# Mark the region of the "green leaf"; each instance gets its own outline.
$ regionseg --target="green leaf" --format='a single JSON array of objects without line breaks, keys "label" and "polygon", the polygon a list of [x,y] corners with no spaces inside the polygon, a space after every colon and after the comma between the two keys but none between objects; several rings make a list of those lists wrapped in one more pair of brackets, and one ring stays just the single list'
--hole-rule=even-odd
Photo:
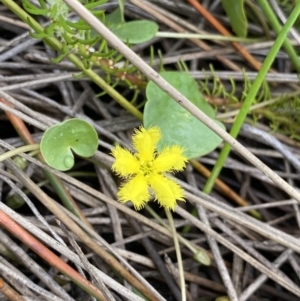
[{"label": "green leaf", "polygon": [[74,118],[75,119],[70,119],[59,124],[51,127],[44,133],[40,145],[41,152],[47,164],[56,169],[63,171],[71,169],[74,164],[74,157],[73,152],[82,157],[90,157],[96,152],[98,145],[98,135],[94,128],[88,123],[80,119]]},{"label": "green leaf", "polygon": [[244,0],[222,0],[222,5],[229,19],[233,32],[239,37],[246,37],[247,35],[247,30],[248,24],[244,8]]},{"label": "green leaf", "polygon": [[154,22],[146,20],[139,20],[135,21],[127,22],[117,28],[113,28],[112,30],[118,37],[118,38],[124,42],[127,42],[131,44],[136,44],[145,42],[153,38],[157,32],[158,30],[158,25]]},{"label": "green leaf", "polygon": [[105,22],[106,26],[112,30],[112,29],[120,27],[124,22],[122,17],[122,13],[119,7],[116,9],[111,13],[105,16]]},{"label": "green leaf", "polygon": [[[163,135],[162,139],[158,145],[158,150],[162,150],[165,146],[179,145],[185,149],[185,155],[189,158],[193,158],[205,155],[215,149],[221,143],[222,139],[196,118],[177,103],[157,86],[153,82],[149,82],[146,89],[146,93],[148,100],[145,106],[144,115],[144,125],[146,129],[152,126],[159,126]],[[214,119],[215,115],[214,110],[206,101],[199,91],[197,84],[193,78],[189,74],[181,72],[162,72],[160,75],[185,96],[209,117]],[[224,128],[223,124],[216,120],[215,121],[220,127]]]}]

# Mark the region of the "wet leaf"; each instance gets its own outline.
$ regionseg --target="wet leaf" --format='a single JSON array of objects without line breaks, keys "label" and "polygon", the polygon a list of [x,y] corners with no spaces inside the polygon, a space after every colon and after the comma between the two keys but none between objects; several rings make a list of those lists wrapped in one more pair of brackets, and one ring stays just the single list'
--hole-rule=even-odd
[{"label": "wet leaf", "polygon": [[40,150],[47,164],[56,169],[63,171],[71,169],[74,164],[74,157],[73,152],[78,155],[84,157],[90,157],[96,152],[98,145],[98,135],[94,128],[88,123],[80,119],[74,118],[63,122],[57,125],[50,127],[44,134],[40,144]]}]

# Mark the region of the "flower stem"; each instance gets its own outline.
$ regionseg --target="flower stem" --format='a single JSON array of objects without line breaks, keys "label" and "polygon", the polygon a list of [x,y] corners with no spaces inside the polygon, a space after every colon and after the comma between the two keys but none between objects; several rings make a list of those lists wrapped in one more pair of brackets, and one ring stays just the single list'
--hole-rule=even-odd
[{"label": "flower stem", "polygon": [[0,155],[0,162],[1,162],[5,160],[15,156],[21,153],[27,152],[30,151],[37,150],[41,147],[40,146],[39,144],[29,144],[31,145],[26,145],[9,151],[4,153],[5,154]]},{"label": "flower stem", "polygon": [[182,301],[186,301],[186,295],[185,282],[183,266],[182,260],[179,243],[178,241],[176,229],[175,227],[173,218],[171,213],[169,210],[165,210],[166,215],[168,219],[173,236],[174,244],[177,258],[179,275],[180,279],[181,292],[182,296]]},{"label": "flower stem", "polygon": [[[190,250],[193,254],[193,258],[200,263],[206,266],[210,266],[211,262],[210,258],[206,250],[198,246],[193,246],[190,241],[189,241],[180,235],[181,234],[176,233],[179,242],[181,243]],[[150,206],[146,205],[145,208],[158,222],[171,232],[172,232],[170,225],[169,225],[163,221],[163,220]]]}]

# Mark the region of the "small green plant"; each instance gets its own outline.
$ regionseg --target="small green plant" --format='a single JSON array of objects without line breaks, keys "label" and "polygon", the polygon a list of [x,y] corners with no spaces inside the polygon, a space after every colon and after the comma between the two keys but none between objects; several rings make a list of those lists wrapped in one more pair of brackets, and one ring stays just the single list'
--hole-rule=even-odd
[{"label": "small green plant", "polygon": [[[77,54],[81,59],[85,68],[97,67],[100,68],[108,74],[107,81],[111,81],[109,75],[115,74],[123,81],[127,79],[122,72],[131,73],[137,70],[135,68],[117,67],[114,65],[123,58],[116,50],[110,48],[105,40],[101,37],[81,18],[78,19],[70,18],[70,8],[61,0],[39,0],[40,7],[35,6],[28,0],[22,0],[24,8],[30,14],[48,17],[50,21],[49,25],[42,30],[36,30],[30,34],[33,36],[40,39],[53,37],[59,40],[62,45],[61,53],[51,62],[57,63],[70,54]],[[131,44],[135,44],[144,42],[154,37],[158,29],[157,24],[151,21],[143,20],[125,22],[123,12],[120,7],[110,14],[106,15],[104,11],[98,8],[108,0],[101,0],[97,1],[91,0],[85,2],[84,6],[111,29],[122,40]],[[29,21],[29,25],[33,26]],[[130,85],[132,83],[126,82]]]},{"label": "small green plant", "polygon": [[[23,0],[24,9],[31,14],[48,17],[50,20],[50,24],[42,30],[31,33],[32,36],[39,39],[53,37],[57,38],[63,45],[61,53],[56,59],[52,60],[54,62],[58,62],[70,53],[74,53],[80,56],[86,68],[89,68],[93,63],[100,62],[103,57],[113,53],[107,51],[107,45],[102,44],[97,51],[94,46],[102,40],[99,36],[91,37],[91,27],[86,22],[81,19],[73,21],[69,18],[70,8],[61,0],[39,0],[40,7],[37,7],[27,0]],[[99,1],[90,1],[84,5],[96,16],[100,18],[104,18],[104,12],[101,10],[94,10],[92,9],[108,1],[106,0]]]},{"label": "small green plant", "polygon": [[[201,92],[211,98],[220,98],[224,100],[226,105],[222,105],[222,108],[227,109],[235,105],[240,102],[241,103],[245,100],[252,85],[251,81],[245,72],[243,72],[243,80],[242,84],[236,83],[235,80],[230,77],[228,79],[229,82],[226,86],[224,83],[215,73],[214,67],[211,64],[209,72],[205,70],[202,71],[205,76],[205,79],[198,82],[199,86]],[[270,89],[268,83],[264,80],[253,102],[254,103],[258,103],[270,99],[271,95]],[[242,91],[237,91],[237,86],[243,86]]]},{"label": "small green plant", "polygon": [[44,134],[41,141],[40,149],[46,163],[50,166],[58,170],[65,171],[71,169],[74,164],[74,157],[73,152],[82,157],[91,157],[96,152],[98,145],[98,135],[94,128],[88,123],[80,119],[75,118],[63,122],[57,125],[50,127]]}]

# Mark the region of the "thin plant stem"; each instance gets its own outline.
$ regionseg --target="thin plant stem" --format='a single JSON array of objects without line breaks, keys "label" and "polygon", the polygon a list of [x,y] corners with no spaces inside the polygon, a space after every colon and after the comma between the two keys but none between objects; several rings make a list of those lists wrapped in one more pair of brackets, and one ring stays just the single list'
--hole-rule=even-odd
[{"label": "thin plant stem", "polygon": [[[285,40],[288,33],[290,29],[299,16],[300,10],[300,2],[298,2],[294,9],[287,20],[285,24],[282,28],[278,36],[270,50],[257,75],[239,112],[236,118],[236,120],[229,134],[234,138],[236,138],[253,102],[260,87],[277,54]],[[226,143],[221,151],[216,163],[206,184],[202,192],[209,194],[214,186],[215,182],[218,177],[229,154],[231,149],[230,145]]]},{"label": "thin plant stem", "polygon": [[[269,3],[269,1],[261,0],[257,0],[263,12],[267,18],[272,27],[274,31],[278,34],[282,31],[282,27],[279,22],[277,17],[273,11]],[[287,35],[288,31],[287,31],[282,43],[282,44],[294,66],[298,73],[300,72],[300,61],[296,52],[292,45],[287,37]],[[288,29],[289,31],[292,27],[292,24]],[[295,12],[296,8],[296,6],[294,10]]]},{"label": "thin plant stem", "polygon": [[269,28],[267,22],[264,17],[263,14],[255,4],[250,0],[245,0],[245,5],[249,7],[252,12],[257,19],[261,26],[266,39],[271,40],[271,36]]},{"label": "thin plant stem", "polygon": [[29,144],[31,145],[26,145],[12,150],[8,151],[1,155],[0,156],[0,162],[1,162],[7,159],[25,152],[27,152],[35,150],[39,150],[40,146],[39,144]]},{"label": "thin plant stem", "polygon": [[173,217],[170,211],[169,210],[165,210],[166,215],[168,219],[172,233],[177,259],[178,267],[180,282],[182,298],[182,301],[186,301],[186,295],[185,280],[183,267],[182,258],[180,250],[179,241],[178,241],[176,229],[174,223]]},{"label": "thin plant stem", "polygon": [[[179,242],[186,246],[193,254],[193,258],[203,265],[210,266],[211,262],[210,258],[206,250],[203,249],[198,246],[197,245],[198,249],[197,249],[186,239],[176,232],[177,237]],[[163,220],[150,206],[146,205],[145,208],[153,217],[167,229],[171,232],[172,232],[170,225],[169,225],[163,221]]]},{"label": "thin plant stem", "polygon": [[258,38],[254,39],[250,38],[243,38],[231,36],[226,36],[210,34],[205,34],[189,33],[185,33],[165,32],[157,32],[155,36],[158,37],[168,38],[183,39],[192,39],[209,40],[230,41],[236,41],[246,43],[261,42],[265,40],[265,39]]}]

